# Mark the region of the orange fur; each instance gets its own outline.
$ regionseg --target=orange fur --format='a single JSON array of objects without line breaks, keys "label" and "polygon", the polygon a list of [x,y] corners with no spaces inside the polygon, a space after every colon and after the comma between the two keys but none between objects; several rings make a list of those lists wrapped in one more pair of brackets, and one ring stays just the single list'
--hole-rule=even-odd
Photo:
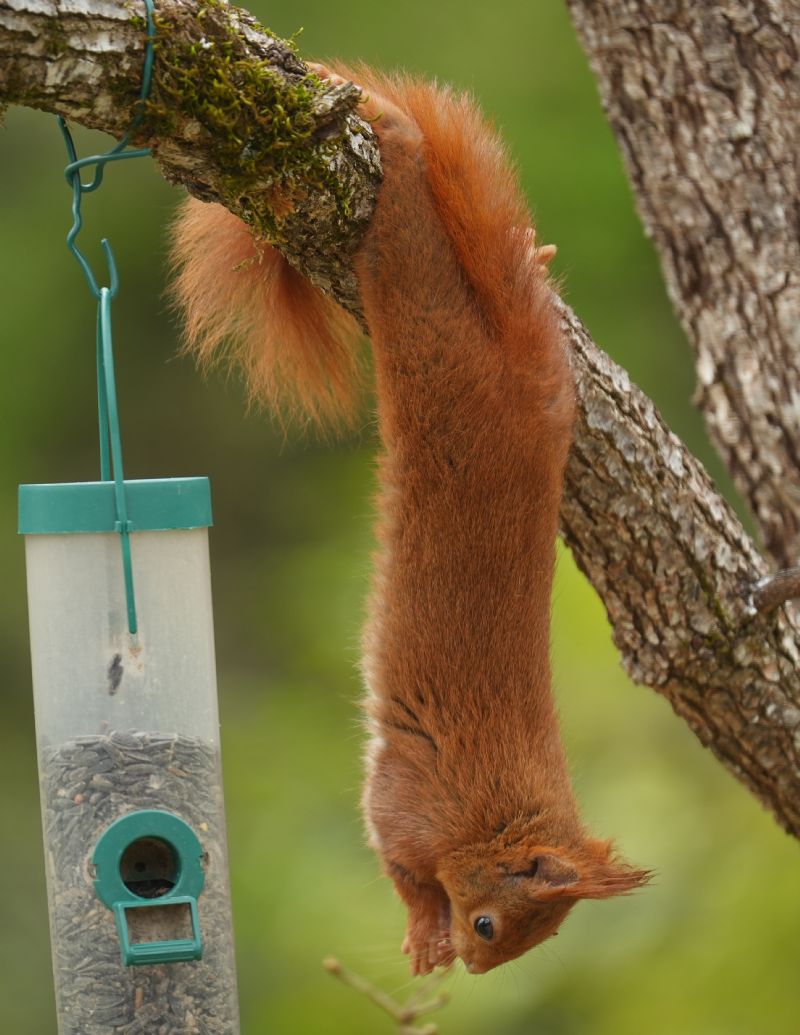
[{"label": "orange fur", "polygon": [[177,273],[173,283],[173,296],[186,315],[185,334],[187,348],[205,365],[227,352],[243,367],[252,400],[263,402],[278,414],[287,403],[290,414],[305,413],[317,421],[345,425],[353,416],[359,380],[357,353],[353,346],[360,334],[354,320],[286,262],[275,249],[255,240],[244,223],[220,205],[200,203],[190,198],[183,203],[173,227],[172,260]]},{"label": "orange fur", "polygon": [[[648,874],[614,860],[610,844],[589,838],[578,817],[550,690],[549,641],[550,601],[559,506],[574,411],[573,385],[544,264],[552,250],[535,251],[527,212],[502,146],[470,101],[449,91],[405,78],[386,78],[360,66],[349,75],[369,92],[365,106],[379,134],[385,179],[355,266],[374,353],[381,438],[379,543],[363,660],[370,734],[363,804],[371,840],[410,911],[405,944],[415,974],[460,957],[471,972],[484,972],[552,935],[577,900],[627,893],[647,882]],[[311,287],[275,294],[289,269],[263,248],[262,264],[233,269],[254,247],[244,227],[218,207],[188,203],[175,236],[183,268],[177,292],[187,310],[189,340],[206,353],[230,333],[244,330],[244,358],[255,387],[272,399],[280,374],[292,376],[301,399],[317,414],[342,404],[352,368],[344,329],[327,300]]]}]

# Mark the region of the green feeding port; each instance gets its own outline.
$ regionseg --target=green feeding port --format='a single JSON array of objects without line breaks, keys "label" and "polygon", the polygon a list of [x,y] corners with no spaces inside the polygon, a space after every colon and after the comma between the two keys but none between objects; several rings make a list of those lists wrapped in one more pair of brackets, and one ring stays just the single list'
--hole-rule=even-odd
[{"label": "green feeding port", "polygon": [[92,857],[95,873],[95,889],[99,898],[114,914],[124,966],[183,962],[202,959],[203,952],[197,901],[205,882],[202,845],[190,826],[174,814],[157,810],[141,810],[122,817],[111,824],[98,841]]}]

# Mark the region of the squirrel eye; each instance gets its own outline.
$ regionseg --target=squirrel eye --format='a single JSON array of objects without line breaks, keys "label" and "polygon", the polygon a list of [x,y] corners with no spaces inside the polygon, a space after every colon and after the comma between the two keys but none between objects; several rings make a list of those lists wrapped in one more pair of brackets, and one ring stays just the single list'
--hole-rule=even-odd
[{"label": "squirrel eye", "polygon": [[492,939],[494,934],[494,928],[491,919],[487,916],[479,916],[474,922],[474,928],[477,934],[482,938],[487,941]]}]

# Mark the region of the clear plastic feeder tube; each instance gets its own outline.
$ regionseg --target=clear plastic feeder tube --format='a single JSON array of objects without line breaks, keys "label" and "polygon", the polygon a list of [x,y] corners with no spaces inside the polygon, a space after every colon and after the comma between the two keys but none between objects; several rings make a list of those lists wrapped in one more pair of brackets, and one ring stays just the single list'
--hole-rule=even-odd
[{"label": "clear plastic feeder tube", "polygon": [[20,531],[25,534],[35,712],[56,1002],[60,1035],[169,1035],[192,1032],[234,1035],[239,1031],[221,772],[207,529],[211,521],[207,479],[126,482],[137,633],[130,633],[112,483],[20,487]]}]

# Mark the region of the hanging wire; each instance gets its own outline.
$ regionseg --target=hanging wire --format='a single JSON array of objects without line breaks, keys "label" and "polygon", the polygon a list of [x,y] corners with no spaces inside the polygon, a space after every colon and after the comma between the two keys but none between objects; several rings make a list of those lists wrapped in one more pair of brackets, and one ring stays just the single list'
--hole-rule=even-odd
[{"label": "hanging wire", "polygon": [[[105,237],[101,242],[109,272],[109,285],[100,288],[88,261],[75,243],[83,224],[81,206],[83,195],[97,190],[102,183],[106,165],[111,162],[149,156],[150,148],[127,149],[131,134],[142,121],[152,79],[155,27],[153,15],[153,0],[144,0],[146,11],[147,44],[137,114],[125,136],[106,153],[78,159],[72,138],[65,120],[59,115],[57,120],[64,139],[69,159],[64,174],[73,192],[72,205],[73,224],[67,236],[67,245],[80,265],[92,294],[97,300],[96,350],[101,481],[114,481],[116,522],[114,530],[120,534],[129,632],[135,634],[138,627],[134,592],[130,540],[131,525],[127,515],[127,511],[113,359],[111,304],[119,290],[119,278],[111,245]],[[81,171],[88,167],[94,167],[93,179],[87,183],[81,182]]]},{"label": "hanging wire", "polygon": [[[73,192],[72,214],[73,224],[67,236],[67,245],[81,266],[92,294],[99,300],[100,290],[89,263],[76,244],[76,239],[82,227],[81,203],[83,195],[95,191],[102,184],[106,165],[111,162],[149,156],[151,152],[149,148],[127,150],[132,132],[141,124],[150,90],[154,57],[154,40],[155,32],[153,0],[143,0],[146,10],[147,41],[140,94],[138,104],[139,109],[129,129],[118,143],[106,153],[78,159],[72,138],[65,119],[61,116],[57,116],[58,125],[63,135],[69,158],[69,164],[65,167],[64,175]],[[101,243],[109,268],[111,298],[115,297],[118,290],[119,281],[112,249],[108,241],[104,238]],[[82,183],[80,177],[81,170],[94,165],[94,175],[89,183]]]}]

